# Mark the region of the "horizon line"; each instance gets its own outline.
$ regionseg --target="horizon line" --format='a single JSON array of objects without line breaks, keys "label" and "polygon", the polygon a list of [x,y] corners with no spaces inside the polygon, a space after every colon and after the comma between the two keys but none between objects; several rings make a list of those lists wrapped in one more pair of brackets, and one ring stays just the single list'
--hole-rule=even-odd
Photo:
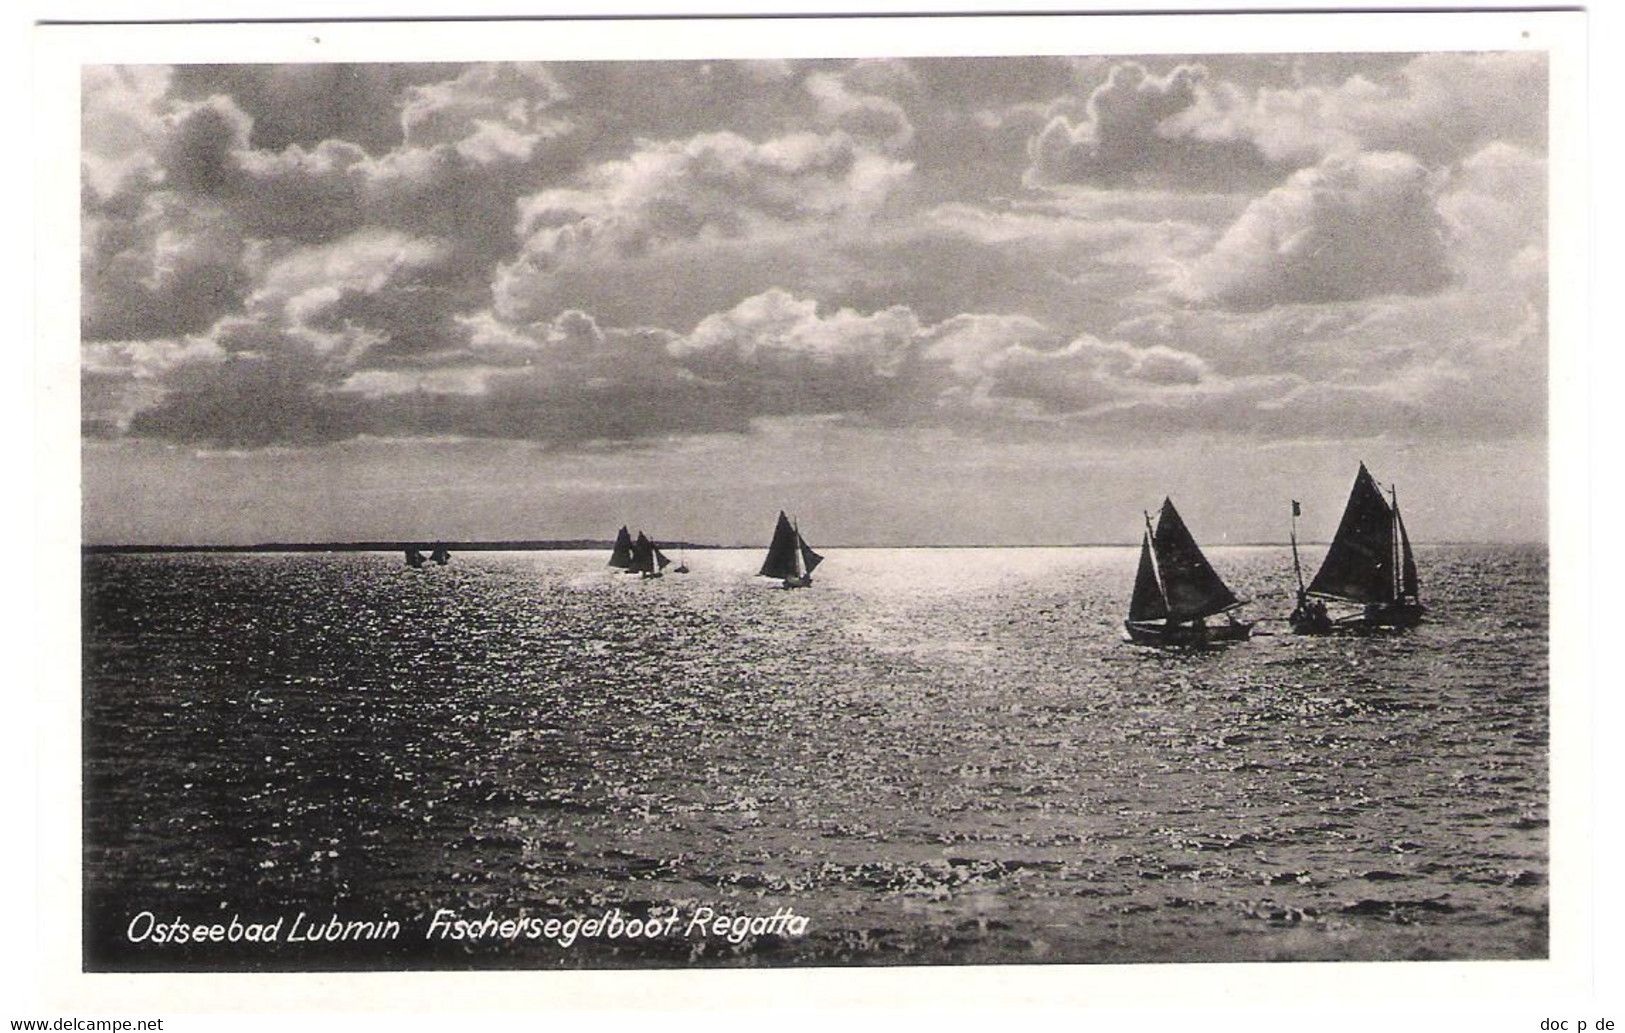
[{"label": "horizon line", "polygon": [[[434,546],[466,551],[606,551],[614,548],[614,539],[515,539],[463,540],[423,538],[311,542],[268,542],[245,544],[217,543],[200,544],[170,543],[80,543],[81,553],[223,552],[392,552]],[[1132,548],[1141,544],[1135,540],[1038,543],[955,543],[909,544],[858,543],[820,544],[819,549],[1035,549]],[[1413,541],[1413,545],[1437,546],[1498,545],[1551,547],[1548,539],[1445,539]],[[717,551],[766,549],[767,543],[701,543],[653,538],[660,547]],[[1291,541],[1203,542],[1202,548],[1289,548]],[[1298,546],[1329,547],[1330,541],[1299,541]]]}]

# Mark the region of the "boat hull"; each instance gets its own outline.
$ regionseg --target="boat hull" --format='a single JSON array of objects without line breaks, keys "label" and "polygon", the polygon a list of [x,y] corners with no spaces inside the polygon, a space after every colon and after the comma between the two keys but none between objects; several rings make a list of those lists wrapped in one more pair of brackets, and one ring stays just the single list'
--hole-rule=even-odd
[{"label": "boat hull", "polygon": [[1230,621],[1220,624],[1205,626],[1187,623],[1140,622],[1129,620],[1124,622],[1126,639],[1137,645],[1198,647],[1246,640],[1250,638],[1253,622]]},{"label": "boat hull", "polygon": [[1423,623],[1426,608],[1422,604],[1411,602],[1367,606],[1363,611],[1333,618],[1323,608],[1307,612],[1301,609],[1294,611],[1289,620],[1295,634],[1305,635],[1369,634],[1406,630]]}]

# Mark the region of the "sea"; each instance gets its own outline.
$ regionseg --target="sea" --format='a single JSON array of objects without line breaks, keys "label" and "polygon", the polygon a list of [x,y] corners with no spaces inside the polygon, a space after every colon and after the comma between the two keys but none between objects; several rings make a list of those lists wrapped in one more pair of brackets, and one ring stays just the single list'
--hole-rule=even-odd
[{"label": "sea", "polygon": [[689,573],[648,580],[611,571],[600,552],[460,552],[448,566],[408,569],[398,553],[88,554],[82,559],[84,968],[99,971],[395,970],[1521,959],[1548,956],[1548,573],[1544,546],[1418,546],[1428,620],[1414,631],[1355,637],[1294,637],[1282,619],[1292,607],[1291,551],[1278,547],[1214,547],[1207,556],[1259,622],[1251,641],[1201,650],[1157,650],[1122,641],[1138,548],[829,549],[812,588],[786,591],[755,575],[760,551],[688,550]]}]

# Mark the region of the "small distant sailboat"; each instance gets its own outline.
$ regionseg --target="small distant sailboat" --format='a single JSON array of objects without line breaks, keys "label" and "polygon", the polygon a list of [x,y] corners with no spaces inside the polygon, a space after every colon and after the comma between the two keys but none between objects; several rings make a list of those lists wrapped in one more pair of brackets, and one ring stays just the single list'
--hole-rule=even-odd
[{"label": "small distant sailboat", "polygon": [[640,573],[643,578],[662,578],[664,569],[672,561],[640,530],[631,548],[631,565],[630,570]]},{"label": "small distant sailboat", "polygon": [[[1127,639],[1141,645],[1194,645],[1245,640],[1251,635],[1252,622],[1237,621],[1229,612],[1244,604],[1225,584],[1206,559],[1170,500],[1165,499],[1154,530],[1149,514],[1145,514],[1146,527],[1135,585],[1125,626]],[[1227,622],[1209,627],[1206,618],[1224,613]]]},{"label": "small distant sailboat", "polygon": [[[1322,634],[1349,631],[1410,628],[1420,623],[1426,610],[1419,598],[1419,575],[1394,490],[1387,499],[1362,462],[1338,528],[1321,567],[1306,588],[1303,584],[1294,524],[1292,543],[1298,582],[1298,604],[1289,619],[1295,633]],[[1335,617],[1327,609],[1326,600],[1361,606],[1361,610]],[[1294,519],[1301,508],[1293,502]]]},{"label": "small distant sailboat", "polygon": [[770,546],[759,576],[780,578],[783,588],[809,587],[812,582],[812,572],[824,558],[809,547],[801,536],[798,529],[781,509]]},{"label": "small distant sailboat", "polygon": [[424,556],[420,550],[416,547],[409,547],[405,549],[405,561],[409,567],[415,569],[423,567],[426,561]]},{"label": "small distant sailboat", "polygon": [[632,566],[633,554],[633,543],[628,527],[623,525],[618,532],[608,564],[611,568],[616,568],[628,573],[633,572]]},{"label": "small distant sailboat", "polygon": [[686,563],[686,549],[681,549],[678,564],[672,571],[676,574],[685,574],[690,573],[690,569]]},{"label": "small distant sailboat", "polygon": [[433,548],[429,558],[435,564],[443,566],[449,562],[451,555],[449,551],[443,544],[437,543]]}]

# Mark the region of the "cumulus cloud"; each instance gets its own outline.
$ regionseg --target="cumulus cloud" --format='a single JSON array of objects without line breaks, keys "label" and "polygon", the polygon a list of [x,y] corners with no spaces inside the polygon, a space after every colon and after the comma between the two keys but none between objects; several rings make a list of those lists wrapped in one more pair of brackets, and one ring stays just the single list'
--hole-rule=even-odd
[{"label": "cumulus cloud", "polygon": [[1284,175],[1334,156],[1366,152],[1405,151],[1431,167],[1456,163],[1496,141],[1539,152],[1545,139],[1546,58],[1539,53],[1418,54],[1395,72],[1372,76],[1354,73],[1338,81],[1274,87],[1233,81],[1203,65],[1183,64],[1158,77],[1136,62],[1118,63],[1080,105],[1072,94],[1053,101],[1047,124],[1030,139],[1030,181],[1040,185],[1085,184],[1100,187],[1236,189],[1277,183]]},{"label": "cumulus cloud", "polygon": [[88,212],[82,220],[82,334],[89,340],[130,340],[203,331],[223,314],[237,307],[251,283],[245,242],[237,222],[226,207],[166,190],[148,194],[128,212]]},{"label": "cumulus cloud", "polygon": [[757,143],[727,131],[685,140],[646,144],[629,158],[602,164],[585,175],[582,187],[547,190],[521,200],[518,232],[525,241],[525,258],[543,267],[579,251],[607,249],[620,253],[639,253],[670,241],[705,237],[737,237],[762,223],[785,224],[825,219],[862,218],[876,211],[910,166],[861,149],[847,134],[797,133]]},{"label": "cumulus cloud", "polygon": [[1251,203],[1210,250],[1190,265],[1176,288],[1187,298],[1241,308],[1346,300],[1384,294],[1427,294],[1449,282],[1451,272],[1445,224],[1435,205],[1437,186],[1427,170],[1407,154],[1387,153],[1328,158],[1317,166],[1297,172],[1281,185]]},{"label": "cumulus cloud", "polygon": [[1089,95],[1080,119],[1058,112],[1030,142],[1031,176],[1036,183],[1150,188],[1180,186],[1220,191],[1278,178],[1280,170],[1269,165],[1249,142],[1176,132],[1177,117],[1192,108],[1208,71],[1200,65],[1180,65],[1159,78],[1134,61],[1114,66],[1104,83]]},{"label": "cumulus cloud", "polygon": [[[847,133],[800,132],[756,142],[730,132],[709,133],[685,140],[642,143],[630,157],[600,164],[587,171],[576,185],[542,191],[520,201],[517,231],[523,242],[519,259],[499,266],[495,288],[498,307],[506,318],[546,317],[560,274],[658,256],[670,248],[774,248],[793,257],[795,239],[819,240],[844,229],[855,232],[878,214],[912,167],[862,146]],[[707,254],[689,254],[673,261],[704,263]]]},{"label": "cumulus cloud", "polygon": [[[884,96],[855,91],[848,84],[846,77],[828,73],[808,75],[805,85],[809,93],[817,102],[822,120],[828,125],[843,131],[858,139],[871,139],[887,149],[902,150],[913,140],[914,130],[902,105]],[[865,77],[885,82],[887,78],[871,70]]]},{"label": "cumulus cloud", "polygon": [[1446,399],[1468,412],[1494,367],[1481,357],[1541,344],[1544,322],[1544,63],[1523,55],[1428,55],[1327,61],[1292,83],[1277,66],[1219,56],[1196,63],[1008,59],[86,70],[83,97],[83,347],[87,431],[245,448],[378,436],[503,437],[557,443],[745,430],[766,416],[816,416],[834,422],[933,425],[980,433],[1011,427],[1221,427],[1272,435],[1309,400],[1353,398],[1393,413]]},{"label": "cumulus cloud", "polygon": [[1250,89],[1231,82],[1210,83],[1165,127],[1168,132],[1213,141],[1249,141],[1273,161],[1298,165],[1314,163],[1329,155],[1360,150],[1404,150],[1435,166],[1458,161],[1496,140],[1536,150],[1543,149],[1546,125],[1545,104],[1530,102],[1546,95],[1546,58],[1538,52],[1418,55],[1382,82],[1357,73],[1336,84]]},{"label": "cumulus cloud", "polygon": [[427,149],[446,145],[473,162],[487,164],[504,159],[529,160],[541,140],[568,132],[569,123],[549,113],[567,94],[549,69],[541,65],[490,64],[471,67],[453,79],[409,88],[400,115],[406,146]]},{"label": "cumulus cloud", "polygon": [[1462,161],[1438,202],[1439,213],[1449,226],[1457,267],[1467,282],[1498,294],[1520,289],[1532,298],[1544,294],[1546,271],[1546,237],[1547,163],[1543,157],[1510,143],[1495,142]]},{"label": "cumulus cloud", "polygon": [[156,150],[167,129],[160,108],[171,86],[172,74],[165,66],[86,66],[81,77],[81,159],[86,187],[94,198],[104,198],[157,180]]}]

